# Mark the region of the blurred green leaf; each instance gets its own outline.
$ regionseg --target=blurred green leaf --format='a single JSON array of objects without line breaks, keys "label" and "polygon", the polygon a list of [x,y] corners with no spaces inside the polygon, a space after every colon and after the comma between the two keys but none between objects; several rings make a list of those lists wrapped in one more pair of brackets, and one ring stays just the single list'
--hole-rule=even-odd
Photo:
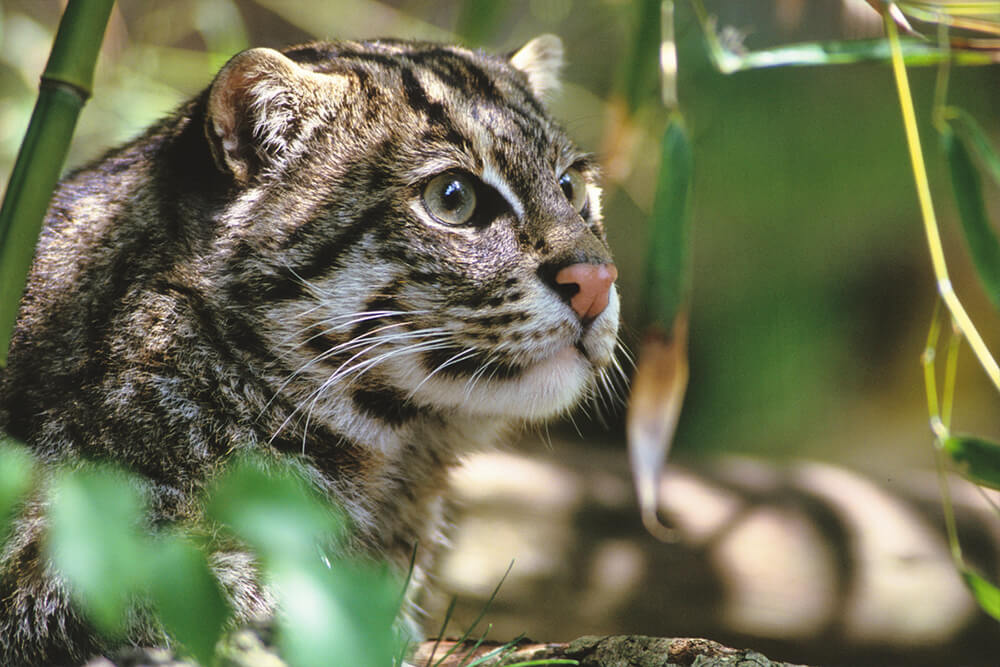
[{"label": "blurred green leaf", "polygon": [[981,127],[970,114],[961,109],[950,106],[947,110],[949,125],[954,132],[965,139],[978,156],[995,183],[1000,184],[1000,157],[993,148],[988,137]]},{"label": "blurred green leaf", "polygon": [[99,630],[109,634],[119,633],[123,628],[129,599],[146,579],[150,554],[138,532],[143,522],[143,501],[134,484],[122,473],[106,469],[88,469],[60,473],[54,483],[50,515],[51,526],[48,547],[53,563],[68,582],[75,597]]},{"label": "blurred green leaf", "polygon": [[634,113],[644,100],[654,98],[653,94],[656,90],[660,61],[659,54],[661,38],[661,0],[640,0],[633,4],[634,10],[632,39],[628,40],[630,51],[624,60],[621,78],[624,97],[629,113]]},{"label": "blurred green leaf", "polygon": [[660,165],[653,207],[650,220],[650,239],[646,261],[643,303],[652,323],[670,332],[680,308],[687,298],[690,287],[690,206],[693,171],[693,153],[686,129],[679,115],[674,115],[667,127],[662,140]]},{"label": "blurred green leaf", "polygon": [[332,665],[358,667],[384,667],[391,664],[397,648],[392,626],[397,609],[399,583],[384,570],[341,561],[327,568],[318,557],[308,565],[281,563],[271,569],[272,580],[279,595],[279,643],[282,655],[292,667],[324,667]]},{"label": "blurred green leaf", "polygon": [[233,462],[210,492],[207,511],[209,517],[227,526],[238,537],[245,542],[264,560],[294,560],[308,562],[320,557],[320,549],[340,537],[343,523],[328,502],[312,490],[294,468],[284,465],[273,465],[267,468],[262,463],[246,459]]},{"label": "blurred green leaf", "polygon": [[230,616],[229,607],[202,550],[181,538],[171,535],[156,541],[149,572],[154,573],[149,587],[151,599],[162,623],[169,635],[180,643],[199,663],[207,665],[212,661],[217,643]]},{"label": "blurred green leaf", "polygon": [[996,620],[1000,620],[1000,589],[993,585],[971,570],[964,568],[961,572],[963,579],[982,609]]},{"label": "blurred green leaf", "polygon": [[[727,51],[720,54],[719,62],[721,71],[728,73],[744,70],[784,66],[817,66],[854,64],[868,62],[887,62],[890,58],[890,50],[886,40],[847,40],[837,41],[793,44],[744,54],[737,54]],[[985,65],[994,63],[991,56],[978,52],[948,52],[928,43],[907,40],[900,42],[905,63],[909,66],[934,65],[949,59],[961,65]]]},{"label": "blurred green leaf", "polygon": [[984,439],[970,436],[950,436],[943,442],[943,449],[949,456],[962,474],[975,483],[991,488],[1000,490],[1000,445]]},{"label": "blurred green leaf", "polygon": [[996,308],[1000,308],[1000,244],[988,218],[983,198],[979,174],[961,137],[946,126],[942,128],[942,139],[950,171],[953,189],[965,238],[981,281],[989,298]]},{"label": "blurred green leaf", "polygon": [[0,547],[4,543],[8,535],[13,512],[16,507],[23,499],[30,487],[31,483],[33,466],[31,457],[24,448],[11,439],[0,433]]}]

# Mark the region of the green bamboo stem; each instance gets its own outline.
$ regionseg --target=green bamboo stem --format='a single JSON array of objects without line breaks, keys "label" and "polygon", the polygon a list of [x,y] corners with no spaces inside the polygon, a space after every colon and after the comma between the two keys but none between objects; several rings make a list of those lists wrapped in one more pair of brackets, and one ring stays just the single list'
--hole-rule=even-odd
[{"label": "green bamboo stem", "polygon": [[70,0],[61,20],[45,70],[42,75],[38,99],[11,175],[0,211],[0,367],[6,366],[8,348],[27,275],[50,198],[62,170],[79,113],[92,91],[95,64],[114,0]]}]

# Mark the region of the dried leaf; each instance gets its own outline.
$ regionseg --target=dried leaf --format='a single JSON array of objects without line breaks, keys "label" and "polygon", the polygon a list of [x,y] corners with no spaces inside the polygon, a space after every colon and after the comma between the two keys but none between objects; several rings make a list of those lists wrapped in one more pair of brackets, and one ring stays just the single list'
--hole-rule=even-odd
[{"label": "dried leaf", "polygon": [[662,524],[657,516],[661,472],[671,445],[683,402],[689,375],[687,356],[688,316],[683,310],[675,320],[672,332],[668,335],[661,329],[653,328],[647,333],[640,347],[636,374],[633,382],[627,417],[629,456],[643,522],[649,532],[660,539],[673,540],[673,531]]}]

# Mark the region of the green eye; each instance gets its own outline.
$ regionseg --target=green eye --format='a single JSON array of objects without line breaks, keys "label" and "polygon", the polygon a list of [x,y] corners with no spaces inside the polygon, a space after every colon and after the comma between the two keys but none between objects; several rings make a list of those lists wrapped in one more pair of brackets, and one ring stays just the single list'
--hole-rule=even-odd
[{"label": "green eye", "polygon": [[563,174],[558,181],[561,188],[567,199],[577,212],[582,212],[587,202],[587,191],[586,184],[580,171],[574,167],[570,167]]},{"label": "green eye", "polygon": [[434,177],[426,186],[423,195],[424,204],[428,212],[440,222],[450,225],[460,225],[468,222],[474,213],[477,201],[475,184],[471,177],[461,173],[447,172]]}]

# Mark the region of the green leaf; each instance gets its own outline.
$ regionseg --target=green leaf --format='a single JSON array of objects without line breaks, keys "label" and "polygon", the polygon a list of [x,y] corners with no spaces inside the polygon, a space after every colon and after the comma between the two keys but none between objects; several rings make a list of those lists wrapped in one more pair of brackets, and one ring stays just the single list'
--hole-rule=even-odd
[{"label": "green leaf", "polygon": [[4,543],[8,535],[13,513],[17,505],[23,500],[31,485],[33,464],[31,457],[23,448],[5,436],[0,433],[0,546]]},{"label": "green leaf", "polygon": [[974,572],[964,567],[961,572],[963,579],[982,609],[996,620],[1000,621],[1000,589],[984,579]]},{"label": "green leaf", "polygon": [[48,547],[54,565],[67,581],[74,596],[98,629],[110,635],[123,631],[126,610],[130,600],[146,579],[150,554],[146,548],[146,537],[138,532],[143,523],[143,501],[135,485],[123,474],[106,469],[83,469],[60,474],[55,481],[49,515],[51,523]]},{"label": "green leaf", "polygon": [[634,13],[632,37],[628,42],[630,50],[623,62],[621,78],[624,98],[629,112],[634,113],[645,99],[652,97],[650,93],[655,92],[657,88],[660,58],[659,53],[661,38],[661,0],[640,0],[634,3]]},{"label": "green leaf", "polygon": [[947,127],[942,130],[942,139],[949,166],[954,194],[965,238],[977,272],[987,294],[994,306],[1000,309],[1000,244],[988,218],[983,198],[979,174],[961,137]]},{"label": "green leaf", "polygon": [[969,113],[955,107],[948,107],[946,111],[950,128],[964,138],[979,157],[983,166],[992,178],[994,182],[1000,185],[1000,157],[993,148],[988,137],[981,127]]},{"label": "green leaf", "polygon": [[150,584],[150,595],[161,622],[170,636],[181,644],[199,663],[207,665],[212,661],[217,643],[230,616],[229,607],[202,550],[184,539],[170,535],[156,541],[151,571],[156,573]]},{"label": "green leaf", "polygon": [[207,511],[209,517],[225,525],[239,538],[245,542],[264,560],[276,559],[306,561],[319,560],[321,548],[338,539],[342,531],[342,521],[326,500],[309,488],[302,476],[289,466],[271,466],[269,470],[261,463],[246,459],[232,463],[210,493]]},{"label": "green leaf", "polygon": [[317,559],[308,565],[280,563],[270,571],[279,599],[279,644],[282,655],[291,667],[325,667],[329,665],[349,665],[353,667],[383,667],[390,664],[397,647],[393,627],[400,584],[384,570],[340,561],[327,568]]},{"label": "green leaf", "polygon": [[1000,445],[984,439],[970,436],[950,436],[943,442],[943,450],[947,453],[961,473],[970,480],[983,486],[1000,490]]},{"label": "green leaf", "polygon": [[677,315],[687,298],[690,287],[690,206],[693,171],[693,153],[688,135],[679,115],[674,115],[666,129],[661,144],[661,159],[650,224],[650,239],[647,257],[643,299],[644,311],[650,314],[651,323],[670,331]]}]

